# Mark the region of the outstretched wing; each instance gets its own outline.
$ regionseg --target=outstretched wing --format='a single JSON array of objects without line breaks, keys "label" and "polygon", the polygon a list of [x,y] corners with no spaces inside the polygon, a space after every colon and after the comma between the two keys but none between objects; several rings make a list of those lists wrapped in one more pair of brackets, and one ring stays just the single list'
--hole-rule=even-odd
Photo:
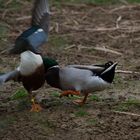
[{"label": "outstretched wing", "polygon": [[75,67],[76,68],[89,70],[98,75],[99,74],[100,74],[105,70],[110,67],[113,63],[112,61],[108,61],[108,62],[104,64],[100,64],[86,65],[68,65],[71,67]]},{"label": "outstretched wing", "polygon": [[0,85],[4,84],[6,82],[11,80],[18,81],[20,74],[18,70],[15,70],[4,74],[0,74]]},{"label": "outstretched wing", "polygon": [[19,54],[27,50],[29,50],[35,53],[38,53],[38,50],[40,46],[41,46],[48,41],[49,23],[49,16],[50,14],[49,9],[48,0],[35,0],[34,5],[34,7],[32,13],[32,18],[31,27],[26,30],[16,39],[15,44],[9,51],[12,54]]},{"label": "outstretched wing", "polygon": [[49,18],[50,14],[48,0],[35,0],[34,7],[32,13],[32,23],[31,23],[33,26],[36,25],[34,26],[39,25],[48,35],[49,25]]}]

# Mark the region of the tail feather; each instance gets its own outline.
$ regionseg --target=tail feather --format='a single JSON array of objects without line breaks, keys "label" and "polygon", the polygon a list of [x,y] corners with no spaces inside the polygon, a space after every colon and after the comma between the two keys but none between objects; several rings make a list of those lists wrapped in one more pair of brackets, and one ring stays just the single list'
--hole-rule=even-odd
[{"label": "tail feather", "polygon": [[100,76],[102,79],[110,83],[112,83],[112,82],[114,78],[115,73],[115,69],[117,65],[117,63],[115,63],[113,64],[102,72]]}]

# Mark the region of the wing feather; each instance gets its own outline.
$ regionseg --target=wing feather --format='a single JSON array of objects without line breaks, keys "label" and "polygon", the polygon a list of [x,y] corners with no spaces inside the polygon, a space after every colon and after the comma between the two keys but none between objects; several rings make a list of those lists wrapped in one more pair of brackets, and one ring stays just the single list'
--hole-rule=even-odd
[{"label": "wing feather", "polygon": [[3,74],[0,75],[0,85],[5,84],[3,83],[7,82],[11,80],[18,81],[20,74],[21,73],[17,70],[16,70]]},{"label": "wing feather", "polygon": [[49,22],[49,18],[50,14],[48,0],[35,0],[34,6],[32,14],[32,25],[37,25],[41,26],[44,31],[48,34]]},{"label": "wing feather", "polygon": [[89,70],[95,73],[100,72],[102,72],[105,68],[103,66],[89,65],[68,65],[68,67],[72,67],[80,69],[84,69]]}]

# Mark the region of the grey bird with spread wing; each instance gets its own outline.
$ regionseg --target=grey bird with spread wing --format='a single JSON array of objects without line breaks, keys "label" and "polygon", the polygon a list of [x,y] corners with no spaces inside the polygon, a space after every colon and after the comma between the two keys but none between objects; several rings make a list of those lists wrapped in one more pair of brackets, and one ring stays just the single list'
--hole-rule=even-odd
[{"label": "grey bird with spread wing", "polygon": [[38,53],[38,48],[43,44],[48,41],[48,37],[49,23],[49,18],[50,14],[48,4],[48,0],[35,0],[34,6],[32,12],[32,17],[31,26],[26,30],[19,36],[17,38],[13,47],[11,48],[10,49],[9,53],[14,54],[19,54],[27,50],[29,50],[35,53]]}]

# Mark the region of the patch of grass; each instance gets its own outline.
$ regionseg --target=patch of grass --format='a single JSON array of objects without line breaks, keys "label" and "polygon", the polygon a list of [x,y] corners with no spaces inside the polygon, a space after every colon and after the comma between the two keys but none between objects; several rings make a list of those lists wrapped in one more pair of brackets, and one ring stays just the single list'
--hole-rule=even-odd
[{"label": "patch of grass", "polygon": [[121,89],[124,88],[125,84],[124,86],[124,81],[121,76],[116,74],[113,81],[113,85],[116,87]]},{"label": "patch of grass", "polygon": [[51,121],[46,118],[45,116],[45,119],[43,115],[42,117],[42,112],[32,112],[31,117],[33,121],[38,123],[41,127],[46,128],[54,128],[55,126],[55,124]]},{"label": "patch of grass", "polygon": [[23,98],[25,99],[21,99],[18,104],[17,107],[18,110],[24,110],[30,107],[31,107],[31,103],[29,99],[27,98]]},{"label": "patch of grass", "polygon": [[99,96],[95,95],[91,95],[90,98],[93,102],[94,101],[100,102],[101,100],[101,98]]},{"label": "patch of grass", "polygon": [[51,96],[55,97],[59,97],[60,95],[60,93],[56,91],[54,92],[53,93],[52,91]]},{"label": "patch of grass", "polygon": [[31,105],[30,100],[29,100],[27,91],[23,88],[22,88],[18,90],[10,97],[10,100],[18,100],[19,102],[17,106],[18,111],[19,110],[23,110],[27,108]]},{"label": "patch of grass", "polygon": [[120,0],[55,0],[52,2],[60,6],[60,3],[64,2],[67,3],[82,3],[91,4],[102,5],[106,5],[110,4],[110,5],[114,4],[118,4],[133,3],[140,3],[140,0],[124,0],[126,1]]},{"label": "patch of grass", "polygon": [[9,31],[8,27],[3,24],[5,23],[0,23],[0,40],[4,40],[2,39],[7,37],[7,34]]},{"label": "patch of grass", "polygon": [[128,111],[130,107],[135,107],[140,108],[140,100],[136,99],[129,99],[125,101],[126,102],[121,103],[117,106],[115,108],[116,111]]},{"label": "patch of grass", "polygon": [[80,97],[75,95],[71,96],[70,94],[69,99],[74,100],[82,98]]},{"label": "patch of grass", "polygon": [[39,122],[42,127],[49,128],[55,128],[55,124],[51,121],[47,120],[41,120],[43,121],[39,121]]},{"label": "patch of grass", "polygon": [[129,3],[140,3],[140,0],[125,0]]},{"label": "patch of grass", "polygon": [[121,76],[116,74],[114,78],[114,82],[115,84],[120,83],[122,83],[122,79]]},{"label": "patch of grass", "polygon": [[118,0],[68,0],[71,2],[81,3],[94,4],[114,4],[118,3]]},{"label": "patch of grass", "polygon": [[15,11],[20,10],[21,10],[21,3],[17,0],[13,0],[10,2],[8,4],[6,0],[0,0],[0,8],[3,9],[8,9],[8,8],[13,10],[17,10]]},{"label": "patch of grass", "polygon": [[115,107],[115,110],[118,111],[128,111],[128,106],[126,104],[122,103],[119,104],[119,105]]},{"label": "patch of grass", "polygon": [[132,106],[140,107],[140,100],[136,99],[130,99],[132,98],[128,99],[125,103],[126,104],[129,106],[134,105]]},{"label": "patch of grass", "polygon": [[65,47],[68,43],[67,39],[63,37],[61,37],[57,35],[52,35],[54,36],[50,36],[49,40],[49,44],[54,48],[56,48],[60,49]]},{"label": "patch of grass", "polygon": [[16,100],[23,99],[28,96],[28,95],[27,91],[23,88],[22,88],[18,90],[9,98],[12,100]]},{"label": "patch of grass", "polygon": [[74,113],[76,117],[83,117],[89,115],[87,111],[86,112],[83,108],[79,108],[81,109],[77,109],[79,110]]}]

